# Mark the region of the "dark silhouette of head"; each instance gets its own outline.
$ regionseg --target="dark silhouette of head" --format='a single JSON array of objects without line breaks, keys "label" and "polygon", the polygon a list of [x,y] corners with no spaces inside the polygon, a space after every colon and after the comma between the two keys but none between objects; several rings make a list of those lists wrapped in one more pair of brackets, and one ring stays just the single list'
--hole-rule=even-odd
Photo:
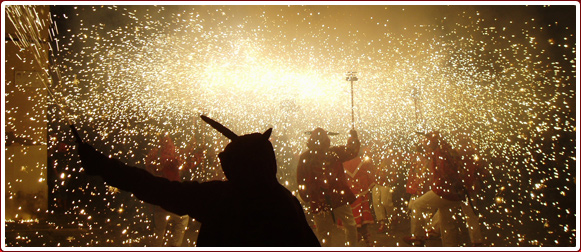
[{"label": "dark silhouette of head", "polygon": [[473,141],[470,136],[464,135],[460,135],[459,138],[458,143],[459,147],[464,149],[467,148],[475,148],[475,145]]},{"label": "dark silhouette of head", "polygon": [[321,128],[316,128],[315,130],[311,132],[310,137],[307,143],[307,146],[309,150],[316,151],[320,151],[322,152],[327,150],[330,146],[330,139],[328,135],[327,131]]},{"label": "dark silhouette of head", "polygon": [[453,149],[452,148],[450,144],[445,140],[444,139],[442,134],[438,131],[432,131],[425,134],[426,140],[425,138],[425,143],[426,151],[430,152],[434,151],[438,149],[445,151],[449,151]]},{"label": "dark silhouette of head", "polygon": [[275,155],[273,147],[269,139],[273,129],[269,129],[263,133],[255,133],[239,136],[234,133],[230,130],[219,123],[207,117],[202,115],[201,118],[232,141],[225,147],[224,151],[218,155],[225,175],[228,180],[236,184],[247,185],[257,185],[277,182],[276,176],[277,168]]}]

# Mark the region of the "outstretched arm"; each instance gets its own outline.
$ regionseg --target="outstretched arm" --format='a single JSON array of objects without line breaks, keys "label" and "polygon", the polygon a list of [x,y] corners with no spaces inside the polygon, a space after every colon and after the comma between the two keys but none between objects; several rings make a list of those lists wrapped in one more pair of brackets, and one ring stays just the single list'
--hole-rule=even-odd
[{"label": "outstretched arm", "polygon": [[[198,215],[204,211],[202,208],[206,195],[204,191],[207,186],[194,182],[183,182],[171,181],[161,177],[157,177],[142,169],[126,165],[120,161],[115,159],[109,158],[97,151],[90,145],[82,142],[79,146],[79,153],[83,167],[88,175],[99,175],[110,185],[132,193],[138,198],[143,201],[160,206],[166,210],[179,215],[184,215],[188,214],[193,216]],[[216,195],[217,191],[213,191],[210,195]]]}]

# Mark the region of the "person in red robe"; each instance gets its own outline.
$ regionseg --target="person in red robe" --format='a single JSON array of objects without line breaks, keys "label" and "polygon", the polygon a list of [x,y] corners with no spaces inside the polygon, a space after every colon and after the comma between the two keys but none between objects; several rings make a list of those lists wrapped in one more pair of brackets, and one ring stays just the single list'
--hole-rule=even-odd
[{"label": "person in red robe", "polygon": [[422,216],[431,208],[436,208],[440,213],[440,223],[441,237],[443,246],[456,246],[456,238],[457,230],[454,225],[450,209],[456,207],[465,197],[463,185],[458,168],[458,156],[451,146],[443,138],[439,132],[434,131],[425,135],[425,144],[427,156],[429,160],[429,169],[432,175],[430,180],[431,190],[421,196],[410,204],[411,215],[411,231],[412,235],[404,238],[404,242],[414,246],[423,245],[426,238],[424,228],[426,219]]},{"label": "person in red robe", "polygon": [[[476,146],[470,138],[465,135],[461,135],[458,144],[458,148],[457,148],[460,159],[459,169],[460,171],[460,176],[463,182],[467,197],[467,200],[461,203],[460,206],[462,213],[465,217],[466,224],[470,239],[473,246],[483,246],[483,238],[479,224],[479,218],[475,211],[477,209],[476,202],[477,196],[480,191],[480,179],[483,174],[483,170],[484,164],[478,153]],[[428,230],[428,239],[430,236],[439,237],[440,229],[440,213],[437,211],[432,219],[432,230]]]},{"label": "person in red robe", "polygon": [[355,220],[350,205],[355,201],[355,197],[348,184],[343,166],[343,162],[355,158],[359,152],[360,144],[355,130],[350,130],[350,136],[345,146],[335,146],[331,147],[328,132],[321,128],[316,128],[310,135],[307,145],[307,150],[300,155],[299,162],[297,169],[297,181],[299,188],[299,194],[303,201],[310,205],[310,210],[313,214],[319,240],[323,246],[333,246],[331,232],[332,228],[336,226],[337,219],[341,220],[345,229],[346,241],[346,246],[354,246],[357,241],[357,229]]},{"label": "person in red robe", "polygon": [[373,164],[369,156],[367,156],[365,150],[360,156],[343,163],[347,179],[352,192],[356,195],[356,200],[351,205],[352,210],[356,223],[359,236],[361,236],[367,246],[372,246],[371,235],[368,229],[369,224],[374,223],[374,219],[371,211],[370,204],[371,189],[375,186],[375,179],[372,173],[376,169]]}]

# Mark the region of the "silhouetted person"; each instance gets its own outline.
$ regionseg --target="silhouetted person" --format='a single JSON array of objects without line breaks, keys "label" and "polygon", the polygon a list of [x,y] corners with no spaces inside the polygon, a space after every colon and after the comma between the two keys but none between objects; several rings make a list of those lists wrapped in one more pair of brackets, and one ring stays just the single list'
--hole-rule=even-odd
[{"label": "silhouetted person", "polygon": [[409,244],[416,246],[422,246],[426,240],[425,231],[422,227],[426,221],[424,217],[430,208],[435,209],[440,212],[440,232],[443,246],[447,247],[456,246],[456,241],[457,229],[454,225],[452,212],[449,210],[455,207],[465,198],[463,186],[458,170],[457,163],[457,155],[449,143],[445,141],[440,133],[436,131],[427,133],[424,141],[426,152],[428,159],[428,167],[431,173],[431,190],[425,193],[410,204],[411,214],[410,220],[412,236],[404,237],[404,241]]},{"label": "silhouetted person", "polygon": [[[461,135],[458,144],[458,149],[457,149],[460,159],[459,170],[460,168],[460,177],[463,182],[468,198],[459,204],[465,219],[469,236],[473,246],[483,246],[483,238],[479,224],[479,218],[475,211],[476,206],[474,204],[480,189],[479,177],[481,176],[482,172],[483,163],[479,156],[476,146],[469,137],[465,135]],[[432,232],[437,237],[441,228],[440,223],[441,219],[439,211],[434,214],[432,221]]]},{"label": "silhouetted person", "polygon": [[321,246],[307,222],[302,208],[298,200],[276,180],[277,169],[274,150],[268,139],[271,133],[271,128],[262,134],[255,133],[239,136],[218,123],[202,115],[203,120],[232,140],[219,155],[227,181],[212,181],[201,183],[193,181],[184,182],[172,181],[165,178],[155,176],[142,169],[128,166],[117,160],[108,158],[86,143],[80,143],[79,152],[83,166],[88,174],[102,176],[107,183],[120,189],[132,192],[136,197],[146,202],[158,205],[178,215],[188,215],[202,223],[197,244],[199,246]]},{"label": "silhouetted person", "polygon": [[375,178],[371,172],[376,170],[375,166],[372,162],[369,156],[369,148],[360,148],[360,154],[355,158],[343,163],[343,165],[350,189],[356,195],[356,200],[351,204],[352,212],[356,222],[357,227],[358,237],[364,241],[367,246],[373,246],[371,232],[369,232],[369,225],[375,222],[372,214],[370,205],[371,199],[371,190],[376,184]]},{"label": "silhouetted person", "polygon": [[314,219],[318,236],[322,243],[327,246],[333,246],[331,239],[331,230],[337,223],[337,219],[341,220],[345,229],[347,244],[349,246],[355,246],[357,241],[357,229],[355,220],[350,205],[356,199],[348,184],[343,166],[343,162],[347,161],[356,157],[359,151],[360,145],[355,129],[350,131],[350,136],[346,146],[330,146],[330,141],[327,131],[317,127],[311,134],[307,144],[307,150],[300,155],[299,163],[297,169],[297,177],[299,188],[299,194],[306,203],[310,204],[311,210],[314,215]]}]

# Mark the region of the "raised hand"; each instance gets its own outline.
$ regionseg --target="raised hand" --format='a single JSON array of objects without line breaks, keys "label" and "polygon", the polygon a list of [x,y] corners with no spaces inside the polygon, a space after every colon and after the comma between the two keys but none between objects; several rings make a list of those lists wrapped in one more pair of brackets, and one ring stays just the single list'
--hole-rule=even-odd
[{"label": "raised hand", "polygon": [[108,158],[104,155],[99,152],[92,146],[86,143],[78,143],[78,150],[82,165],[86,173],[90,175],[95,175],[99,174],[98,171],[106,162]]}]

